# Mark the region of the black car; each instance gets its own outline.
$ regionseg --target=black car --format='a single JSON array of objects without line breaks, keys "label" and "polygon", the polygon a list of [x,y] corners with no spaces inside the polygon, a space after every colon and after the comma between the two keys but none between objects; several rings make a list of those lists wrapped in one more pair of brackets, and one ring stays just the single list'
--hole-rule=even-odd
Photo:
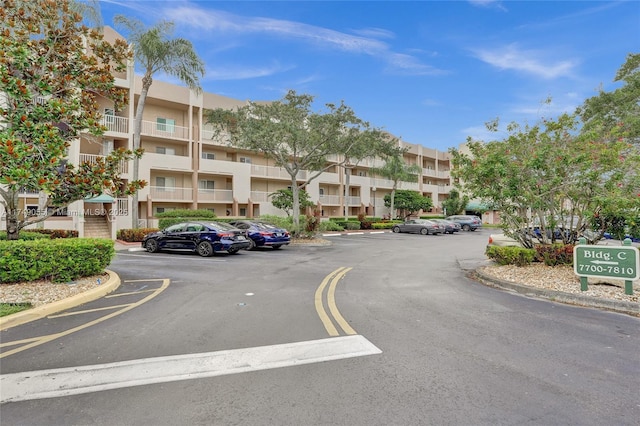
[{"label": "black car", "polygon": [[231,225],[246,231],[247,236],[251,245],[250,249],[258,247],[268,246],[274,249],[279,249],[284,245],[290,244],[291,238],[289,232],[285,229],[279,228],[275,226],[264,222],[248,220],[238,220],[230,222]]},{"label": "black car", "polygon": [[206,257],[211,256],[216,252],[225,251],[231,254],[236,254],[239,250],[249,248],[251,244],[246,236],[245,232],[228,224],[217,222],[185,222],[170,226],[161,231],[149,234],[143,238],[142,245],[148,252],[153,253],[163,250],[188,250],[197,252],[201,256]]}]

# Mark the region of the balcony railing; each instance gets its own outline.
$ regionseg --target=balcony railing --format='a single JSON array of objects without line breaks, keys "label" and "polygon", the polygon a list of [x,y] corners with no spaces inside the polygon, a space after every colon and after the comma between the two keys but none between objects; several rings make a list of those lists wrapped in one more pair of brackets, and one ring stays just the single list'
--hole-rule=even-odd
[{"label": "balcony railing", "polygon": [[[102,158],[106,157],[102,155],[84,154],[80,153],[79,160],[80,164],[84,163],[95,164],[98,158]],[[128,173],[128,162],[124,160],[120,160],[118,167],[119,174]]]},{"label": "balcony railing", "polygon": [[319,197],[319,201],[322,205],[326,206],[333,205],[337,206],[340,205],[340,196],[338,195],[322,195]]},{"label": "balcony railing", "polygon": [[160,123],[149,121],[142,121],[141,135],[151,136],[169,139],[189,140],[189,135],[188,128],[183,126],[178,126],[164,123]]},{"label": "balcony railing", "polygon": [[[251,166],[251,172],[253,176],[257,176],[275,178],[287,179],[291,179],[291,177],[285,169],[277,167],[254,165]],[[307,178],[307,171],[301,171],[297,174],[296,179],[303,180]]]},{"label": "balcony railing", "polygon": [[108,131],[113,132],[128,134],[129,128],[129,122],[128,118],[111,115],[104,115],[101,120],[101,124],[107,127]]},{"label": "balcony railing", "polygon": [[270,202],[269,196],[270,192],[262,191],[251,191],[250,194],[251,200],[254,202]]},{"label": "balcony railing", "polygon": [[349,206],[360,206],[361,202],[361,197],[357,196],[350,196],[346,197],[346,204]]},{"label": "balcony railing", "polygon": [[168,201],[192,201],[193,196],[192,193],[192,188],[176,187],[172,187],[150,186],[150,194],[153,201],[167,200]]},{"label": "balcony railing", "polygon": [[198,189],[198,202],[233,202],[233,190],[213,189]]}]

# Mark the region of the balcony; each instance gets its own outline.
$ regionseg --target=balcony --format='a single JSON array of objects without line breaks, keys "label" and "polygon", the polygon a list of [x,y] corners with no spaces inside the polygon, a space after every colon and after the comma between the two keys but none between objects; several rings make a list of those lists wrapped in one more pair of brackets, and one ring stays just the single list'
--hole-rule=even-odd
[{"label": "balcony", "polygon": [[159,154],[151,152],[145,152],[140,160],[140,167],[143,171],[144,169],[165,170],[170,170],[191,171],[193,170],[191,157],[186,156],[163,154]]},{"label": "balcony", "polygon": [[361,204],[361,197],[357,196],[349,196],[344,198],[346,198],[346,204],[349,206],[360,206]]},{"label": "balcony", "polygon": [[[252,165],[251,170],[252,176],[274,178],[284,179],[291,180],[291,176],[289,174],[285,169],[278,167],[264,166],[256,165]],[[307,171],[300,171],[296,177],[299,180],[305,180],[307,177]]]},{"label": "balcony", "polygon": [[174,201],[191,202],[193,198],[193,188],[175,187],[170,187],[150,186],[149,188],[151,199],[154,201]]},{"label": "balcony", "polygon": [[222,202],[229,203],[233,202],[233,190],[213,189],[198,189],[198,202]]},{"label": "balcony", "polygon": [[[96,163],[98,158],[106,158],[102,155],[84,154],[81,153],[79,156],[79,164],[88,163],[92,165]],[[128,161],[120,160],[118,167],[118,173],[123,174],[128,173]]]},{"label": "balcony", "polygon": [[250,193],[250,197],[252,202],[270,202],[269,196],[270,192],[262,191],[251,191]]},{"label": "balcony", "polygon": [[338,195],[322,195],[320,196],[319,197],[319,203],[320,203],[324,206],[339,206],[340,204],[340,196]]},{"label": "balcony", "polygon": [[142,121],[141,135],[156,137],[166,139],[189,140],[189,131],[188,127],[174,125],[149,121]]},{"label": "balcony", "polygon": [[101,124],[107,128],[107,132],[113,132],[123,134],[129,134],[129,122],[128,118],[111,115],[104,115],[101,120]]}]

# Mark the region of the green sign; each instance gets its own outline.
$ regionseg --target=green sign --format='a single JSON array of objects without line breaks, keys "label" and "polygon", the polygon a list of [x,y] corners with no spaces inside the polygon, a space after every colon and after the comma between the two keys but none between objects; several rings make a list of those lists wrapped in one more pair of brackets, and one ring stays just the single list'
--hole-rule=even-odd
[{"label": "green sign", "polygon": [[604,277],[621,279],[634,281],[640,278],[640,256],[637,248],[630,246],[616,246],[578,245],[574,247],[574,271],[576,275],[588,277]]}]

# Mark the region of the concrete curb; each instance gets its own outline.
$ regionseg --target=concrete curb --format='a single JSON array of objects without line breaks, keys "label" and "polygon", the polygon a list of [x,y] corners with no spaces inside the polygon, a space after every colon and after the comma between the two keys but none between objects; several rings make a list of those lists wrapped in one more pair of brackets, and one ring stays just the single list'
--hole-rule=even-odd
[{"label": "concrete curb", "polygon": [[109,275],[109,279],[104,283],[95,288],[65,299],[3,317],[0,317],[0,330],[5,330],[12,327],[30,322],[53,314],[100,298],[114,291],[120,286],[121,282],[120,278],[115,272],[108,270],[104,270]]},{"label": "concrete curb", "polygon": [[633,316],[640,317],[640,304],[632,302],[601,299],[563,292],[534,288],[499,279],[483,274],[481,270],[477,269],[471,273],[473,278],[482,283],[489,286],[512,291],[531,297],[537,297],[546,299],[552,301],[578,306],[596,308],[622,313]]}]

